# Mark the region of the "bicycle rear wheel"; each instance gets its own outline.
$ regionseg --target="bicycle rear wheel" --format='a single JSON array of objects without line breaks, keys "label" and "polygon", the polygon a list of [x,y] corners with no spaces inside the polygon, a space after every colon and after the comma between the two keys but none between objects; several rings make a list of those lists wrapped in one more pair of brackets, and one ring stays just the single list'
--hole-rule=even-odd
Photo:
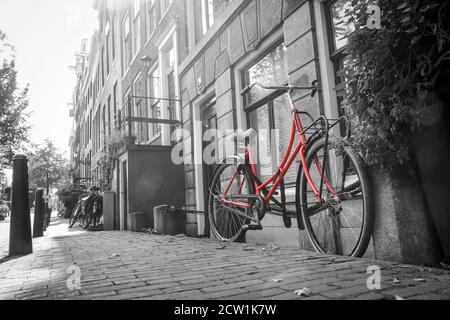
[{"label": "bicycle rear wheel", "polygon": [[[227,195],[245,195],[254,194],[254,187],[244,166],[239,166],[237,158],[230,157],[224,160],[217,168],[211,182],[209,190],[208,209],[208,213],[211,229],[216,238],[222,241],[238,241],[242,240],[245,233],[244,225],[249,224],[251,220],[245,216],[252,217],[252,210],[242,208],[229,204],[222,203],[221,200],[226,190],[228,189]],[[242,202],[246,202],[244,199]]]},{"label": "bicycle rear wheel", "polygon": [[[305,161],[314,184],[319,190],[324,162],[324,179],[322,195],[322,203],[318,202],[316,197],[306,177],[305,170],[301,170],[297,182],[300,192],[300,205],[303,222],[308,235],[315,249],[322,253],[360,257],[364,255],[371,238],[373,226],[372,196],[368,176],[360,158],[351,148],[345,147],[337,140],[329,141],[325,149],[325,137],[315,142],[310,148]],[[325,179],[331,185],[335,193],[331,192],[327,185]],[[326,154],[326,162],[322,161]]]},{"label": "bicycle rear wheel", "polygon": [[72,213],[69,220],[69,228],[72,228],[75,223],[77,220],[79,216],[80,210],[80,203],[78,202],[76,206],[72,212]]}]

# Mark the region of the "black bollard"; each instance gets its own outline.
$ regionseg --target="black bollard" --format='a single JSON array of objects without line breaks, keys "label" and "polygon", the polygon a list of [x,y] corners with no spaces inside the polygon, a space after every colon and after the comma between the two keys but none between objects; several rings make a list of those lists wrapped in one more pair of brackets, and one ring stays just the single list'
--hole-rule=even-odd
[{"label": "black bollard", "polygon": [[49,202],[47,202],[46,209],[47,209],[46,224],[46,228],[48,228],[50,224],[51,218],[52,209],[51,208],[49,205]]},{"label": "black bollard", "polygon": [[46,220],[46,218],[47,213],[45,200],[43,197],[42,199],[43,215],[42,224],[44,233],[47,229]]},{"label": "black bollard", "polygon": [[28,166],[27,163],[28,161],[27,156],[20,154],[14,156],[13,161],[12,191],[11,208],[10,238],[9,241],[9,256],[29,254],[33,252],[32,247],[32,242],[31,223],[28,196],[29,198]]},{"label": "black bollard", "polygon": [[42,198],[43,194],[43,190],[39,189],[36,191],[35,200],[35,212],[34,216],[33,233],[33,238],[42,237],[43,235],[43,230],[44,210]]}]

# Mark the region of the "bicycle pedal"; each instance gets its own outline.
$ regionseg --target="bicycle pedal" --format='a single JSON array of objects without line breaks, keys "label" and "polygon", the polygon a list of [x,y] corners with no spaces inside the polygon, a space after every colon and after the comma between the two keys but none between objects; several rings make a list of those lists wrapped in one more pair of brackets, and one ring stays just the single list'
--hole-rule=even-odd
[{"label": "bicycle pedal", "polygon": [[261,230],[263,229],[262,225],[255,225],[252,224],[248,225],[244,225],[243,228],[245,230]]}]

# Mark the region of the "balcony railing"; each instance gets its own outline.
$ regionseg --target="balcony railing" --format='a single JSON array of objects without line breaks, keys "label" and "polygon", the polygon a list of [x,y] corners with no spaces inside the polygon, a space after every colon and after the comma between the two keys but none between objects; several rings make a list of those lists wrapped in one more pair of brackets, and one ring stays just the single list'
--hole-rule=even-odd
[{"label": "balcony railing", "polygon": [[165,119],[161,118],[162,112],[162,101],[174,102],[179,100],[174,99],[158,98],[139,96],[128,96],[127,101],[118,114],[117,122],[118,126],[125,137],[135,138],[134,144],[141,145],[171,145],[173,141],[169,138],[166,142],[162,135],[167,134],[171,136],[176,127],[180,126],[181,122],[175,119],[175,112],[169,108],[170,119]]}]

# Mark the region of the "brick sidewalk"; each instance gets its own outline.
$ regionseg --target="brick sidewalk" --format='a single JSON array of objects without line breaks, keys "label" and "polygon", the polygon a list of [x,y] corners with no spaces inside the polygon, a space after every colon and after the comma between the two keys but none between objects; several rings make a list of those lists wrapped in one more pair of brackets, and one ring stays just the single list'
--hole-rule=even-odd
[{"label": "brick sidewalk", "polygon": [[[253,245],[230,244],[225,245],[211,240],[172,236],[162,236],[139,233],[117,232],[93,232],[67,231],[67,220],[55,220],[44,238],[34,240],[34,254],[0,262],[0,299],[234,299],[385,299],[397,295],[407,299],[450,299],[450,273],[442,270],[385,262],[321,255],[295,249],[277,249]],[[368,290],[366,283],[368,276],[366,268],[371,265],[381,266],[381,290]],[[81,289],[72,291],[67,288],[66,282],[70,274],[66,271],[72,264],[81,268]],[[308,286],[313,294],[309,297],[298,297],[294,291]],[[277,283],[274,279],[282,279]]]}]

